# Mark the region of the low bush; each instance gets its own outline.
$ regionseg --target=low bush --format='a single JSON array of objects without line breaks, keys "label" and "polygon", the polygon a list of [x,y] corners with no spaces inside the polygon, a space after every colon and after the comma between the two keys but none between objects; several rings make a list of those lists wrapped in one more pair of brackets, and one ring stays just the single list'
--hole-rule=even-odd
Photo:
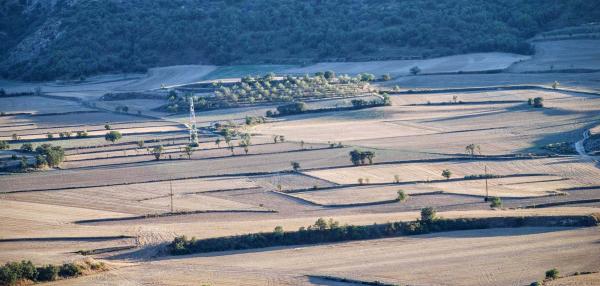
[{"label": "low bush", "polygon": [[545,277],[550,280],[557,279],[559,276],[559,271],[555,268],[554,268],[545,272]]},{"label": "low bush", "polygon": [[26,279],[27,280],[35,281],[38,277],[38,273],[36,268],[31,261],[26,261],[24,260],[20,262],[7,262],[4,266],[0,267],[0,285],[14,285],[17,281]]},{"label": "low bush", "polygon": [[38,281],[53,281],[57,279],[58,277],[59,267],[55,265],[46,265],[37,268],[38,274]]},{"label": "low bush", "polygon": [[282,105],[277,107],[277,111],[279,115],[288,115],[299,114],[307,110],[307,105],[303,102],[295,102],[290,104]]},{"label": "low bush", "polygon": [[78,276],[81,274],[81,270],[76,264],[72,263],[66,263],[61,266],[60,267],[58,273],[61,277],[66,277],[64,278]]},{"label": "low bush", "polygon": [[498,197],[492,197],[491,200],[490,207],[493,208],[498,208],[502,207],[502,200]]},{"label": "low bush", "polygon": [[502,177],[500,175],[490,174],[476,174],[472,175],[468,175],[464,176],[464,179],[466,180],[483,179],[498,178]]}]

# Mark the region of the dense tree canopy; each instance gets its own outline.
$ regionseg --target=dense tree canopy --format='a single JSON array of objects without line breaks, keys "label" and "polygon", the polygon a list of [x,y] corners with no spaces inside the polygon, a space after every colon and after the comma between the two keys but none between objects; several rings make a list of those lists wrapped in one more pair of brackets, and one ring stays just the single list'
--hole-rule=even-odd
[{"label": "dense tree canopy", "polygon": [[[565,26],[600,20],[599,2],[586,0],[384,0],[370,1],[362,0],[256,1],[252,0],[202,1],[198,0],[60,1],[51,9],[24,7],[26,1],[9,0],[1,2],[0,23],[0,71],[3,77],[37,80],[65,77],[76,77],[105,72],[136,72],[154,66],[191,63],[229,64],[234,63],[306,63],[318,60],[332,60],[336,61],[412,57],[428,57],[471,52],[503,51],[528,54],[532,50],[525,40],[540,32]],[[43,43],[40,53],[14,61],[14,48],[29,35],[35,35],[40,27],[50,31],[55,23],[58,28]]]}]

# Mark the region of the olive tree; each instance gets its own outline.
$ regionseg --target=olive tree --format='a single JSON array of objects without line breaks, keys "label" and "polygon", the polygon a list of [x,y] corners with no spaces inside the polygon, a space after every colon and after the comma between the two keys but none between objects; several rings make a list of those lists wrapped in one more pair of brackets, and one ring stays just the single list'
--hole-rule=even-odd
[{"label": "olive tree", "polygon": [[107,141],[111,141],[109,142],[114,143],[122,138],[122,134],[118,131],[110,131],[105,134],[105,140]]}]

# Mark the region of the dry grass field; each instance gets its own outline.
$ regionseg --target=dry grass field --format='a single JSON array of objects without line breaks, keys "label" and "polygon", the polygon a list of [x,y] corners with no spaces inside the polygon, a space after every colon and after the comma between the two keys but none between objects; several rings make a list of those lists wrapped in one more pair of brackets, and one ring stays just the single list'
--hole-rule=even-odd
[{"label": "dry grass field", "polygon": [[[239,136],[232,137],[233,155],[222,137],[206,128],[201,129],[199,145],[189,157],[183,150],[188,145],[187,114],[169,115],[151,110],[164,103],[160,100],[98,101],[98,97],[106,92],[143,91],[242,72],[232,67],[183,66],[152,69],[147,75],[97,76],[80,83],[41,83],[45,93],[79,97],[94,104],[83,105],[76,101],[32,96],[0,98],[0,110],[10,115],[0,117],[0,140],[7,140],[11,148],[0,151],[0,167],[20,165],[11,155],[26,156],[32,164],[36,154],[17,151],[23,143],[32,143],[34,148],[45,143],[62,146],[67,157],[59,167],[19,172],[7,169],[0,172],[0,263],[25,259],[38,264],[78,261],[90,257],[108,264],[108,271],[48,284],[59,285],[355,285],[323,278],[328,276],[403,285],[526,285],[543,277],[546,270],[556,267],[564,277],[548,285],[595,285],[597,274],[569,276],[576,272],[600,272],[600,228],[524,227],[453,231],[379,239],[174,256],[165,247],[177,236],[208,238],[272,231],[277,225],[290,232],[313,224],[319,218],[332,219],[342,224],[368,225],[417,220],[423,207],[434,207],[442,219],[586,215],[600,213],[600,166],[593,160],[585,160],[574,151],[556,155],[544,148],[547,144],[565,142],[567,147],[582,139],[584,130],[600,127],[600,96],[556,90],[528,89],[464,92],[391,94],[391,105],[354,110],[311,113],[273,118],[262,124],[237,126],[237,131],[253,135],[246,155]],[[398,74],[398,79],[373,85],[390,86],[404,82],[420,87],[441,85],[447,87],[513,84],[514,74],[437,75],[404,76],[414,62],[387,62],[320,64],[296,69],[299,73],[331,68],[339,73],[373,72]],[[424,72],[468,71],[502,69],[527,56],[493,54],[476,54],[419,61]],[[263,115],[276,104],[197,112],[199,127],[230,120],[243,124],[245,117]],[[522,74],[523,78],[552,83],[554,76],[577,79],[588,89],[594,89],[593,73],[585,74]],[[373,164],[353,166],[348,153],[355,149],[375,152]],[[485,179],[468,179],[486,172],[495,176],[488,179],[489,195],[501,197],[504,206],[493,208],[485,200]],[[349,98],[307,102],[310,109],[350,106]],[[90,137],[48,140],[46,133],[86,130]],[[112,144],[104,139],[105,123],[124,134],[122,139]],[[0,83],[7,91],[34,88],[35,84]],[[544,109],[527,105],[528,98],[543,97]],[[472,157],[464,151],[467,144],[479,145],[481,152]],[[130,106],[130,114],[108,112],[121,105]],[[159,161],[148,151],[157,146],[164,148]],[[406,201],[396,202],[399,189],[409,196]],[[238,68],[265,71],[268,66]],[[273,136],[284,136],[286,142],[273,142]],[[453,172],[448,180],[441,175],[445,169]],[[536,57],[514,65],[534,64]],[[279,70],[293,70],[291,66],[278,66]]]}]

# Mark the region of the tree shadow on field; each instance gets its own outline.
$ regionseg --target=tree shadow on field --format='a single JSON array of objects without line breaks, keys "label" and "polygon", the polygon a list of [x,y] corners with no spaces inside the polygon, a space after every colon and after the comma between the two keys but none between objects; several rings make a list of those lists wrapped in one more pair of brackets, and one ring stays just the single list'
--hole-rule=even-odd
[{"label": "tree shadow on field", "polygon": [[493,228],[470,230],[462,230],[432,233],[414,236],[416,238],[478,238],[497,237],[520,236],[539,234],[562,231],[577,229],[576,227],[512,227],[508,228]]}]

